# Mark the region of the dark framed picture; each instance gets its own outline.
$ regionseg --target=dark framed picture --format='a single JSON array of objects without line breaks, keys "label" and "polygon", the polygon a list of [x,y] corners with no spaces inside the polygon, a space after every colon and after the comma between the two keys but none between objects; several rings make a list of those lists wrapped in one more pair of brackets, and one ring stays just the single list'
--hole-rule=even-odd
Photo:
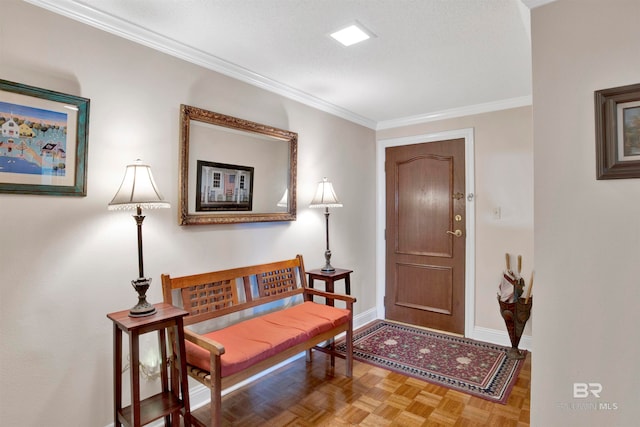
[{"label": "dark framed picture", "polygon": [[596,91],[595,98],[596,148],[597,174],[597,179],[607,179],[640,178],[640,83],[626,86]]},{"label": "dark framed picture", "polygon": [[90,100],[79,97],[4,80],[0,80],[0,192],[9,193],[66,196],[86,196],[86,176],[87,144]]},{"label": "dark framed picture", "polygon": [[196,197],[196,211],[252,211],[253,195],[254,167],[252,167],[197,160]]}]

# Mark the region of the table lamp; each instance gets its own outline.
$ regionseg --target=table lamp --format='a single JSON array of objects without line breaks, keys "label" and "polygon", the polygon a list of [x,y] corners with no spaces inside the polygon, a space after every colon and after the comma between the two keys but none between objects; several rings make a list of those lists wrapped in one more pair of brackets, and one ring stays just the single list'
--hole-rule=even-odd
[{"label": "table lamp", "polygon": [[146,294],[151,282],[151,278],[144,278],[142,239],[142,224],[145,217],[142,213],[142,209],[169,208],[170,204],[164,200],[157,188],[149,165],[142,163],[139,159],[133,164],[126,165],[125,175],[116,194],[108,206],[108,210],[136,210],[134,217],[137,225],[138,257],[139,277],[131,282],[138,295],[138,303],[130,309],[129,316],[134,317],[141,317],[151,315],[156,312],[155,307],[147,302]]},{"label": "table lamp", "polygon": [[331,257],[331,253],[329,245],[329,207],[342,207],[343,205],[339,201],[336,195],[331,182],[330,183],[325,176],[318,186],[316,193],[310,204],[310,208],[325,208],[326,237],[325,265],[320,271],[330,273],[335,272],[335,268],[331,266],[330,261]]}]

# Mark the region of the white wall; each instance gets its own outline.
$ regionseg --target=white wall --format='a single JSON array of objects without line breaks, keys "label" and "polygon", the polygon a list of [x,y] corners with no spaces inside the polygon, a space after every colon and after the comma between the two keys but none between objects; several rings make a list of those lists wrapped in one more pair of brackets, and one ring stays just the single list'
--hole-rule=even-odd
[{"label": "white wall", "polygon": [[[496,293],[505,265],[505,253],[523,255],[523,276],[528,279],[534,266],[533,253],[533,148],[531,107],[517,108],[386,130],[377,132],[378,140],[422,135],[469,128],[474,129],[475,161],[475,196],[474,201],[476,222],[475,271],[475,318],[476,334],[482,334],[482,339],[494,341],[502,337],[494,335],[495,331],[504,333],[502,344],[509,344],[504,322],[499,312]],[[524,330],[524,336],[532,336],[531,321]],[[500,219],[493,217],[493,210],[500,206],[501,214]],[[515,255],[512,264],[515,269]]]},{"label": "white wall", "polygon": [[[638,313],[640,297],[640,179],[596,181],[595,150],[594,91],[640,82],[640,3],[636,0],[560,0],[532,10],[535,205],[536,313],[533,324],[536,335],[533,354],[531,420],[533,426],[637,426],[640,415],[640,350],[638,326]],[[591,383],[602,384],[601,397],[573,398],[573,383]]]},{"label": "white wall", "polygon": [[[160,273],[181,275],[283,259],[302,253],[308,270],[324,264],[324,217],[321,210],[307,207],[322,176],[329,177],[345,207],[331,211],[331,245],[334,265],[353,269],[352,292],[357,298],[356,315],[374,307],[375,235],[375,137],[373,131],[300,104],[16,0],[3,1],[0,16],[0,78],[90,98],[90,126],[88,148],[88,196],[81,198],[0,194],[0,418],[6,426],[105,426],[112,422],[112,326],[105,314],[130,308],[137,299],[129,281],[137,276],[135,221],[127,213],[107,211],[106,207],[119,186],[126,164],[139,157],[150,163],[158,186],[172,205],[171,209],[148,211],[144,225],[145,273],[154,279],[148,295],[151,302],[161,302]],[[298,220],[294,222],[181,227],[177,225],[179,106],[183,103],[297,132],[299,136],[298,165]]]}]

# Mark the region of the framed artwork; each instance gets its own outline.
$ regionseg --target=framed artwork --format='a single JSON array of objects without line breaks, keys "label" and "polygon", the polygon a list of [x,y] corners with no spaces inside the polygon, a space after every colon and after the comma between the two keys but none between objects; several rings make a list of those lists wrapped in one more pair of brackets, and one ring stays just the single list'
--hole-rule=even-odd
[{"label": "framed artwork", "polygon": [[196,212],[217,211],[252,211],[253,194],[254,167],[251,167],[197,160],[196,197]]},{"label": "framed artwork", "polygon": [[595,96],[596,150],[597,172],[597,179],[640,178],[640,84],[626,86],[596,91]]},{"label": "framed artwork", "polygon": [[86,196],[86,178],[87,144],[90,100],[79,97],[4,80],[0,80],[0,192],[7,193],[64,196]]}]

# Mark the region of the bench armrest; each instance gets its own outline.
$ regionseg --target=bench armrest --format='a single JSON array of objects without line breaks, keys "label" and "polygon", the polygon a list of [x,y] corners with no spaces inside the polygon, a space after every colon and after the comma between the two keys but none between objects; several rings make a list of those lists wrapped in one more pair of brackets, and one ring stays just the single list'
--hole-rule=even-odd
[{"label": "bench armrest", "polygon": [[312,288],[305,288],[304,292],[305,296],[305,300],[310,301],[313,296],[317,296],[326,298],[334,300],[339,300],[344,301],[350,306],[356,302],[356,298],[349,295],[328,292],[319,290]]},{"label": "bench armrest", "polygon": [[198,334],[190,330],[185,328],[184,333],[185,339],[203,348],[208,351],[213,355],[219,356],[225,353],[225,349],[223,345],[211,339],[204,336]]}]

